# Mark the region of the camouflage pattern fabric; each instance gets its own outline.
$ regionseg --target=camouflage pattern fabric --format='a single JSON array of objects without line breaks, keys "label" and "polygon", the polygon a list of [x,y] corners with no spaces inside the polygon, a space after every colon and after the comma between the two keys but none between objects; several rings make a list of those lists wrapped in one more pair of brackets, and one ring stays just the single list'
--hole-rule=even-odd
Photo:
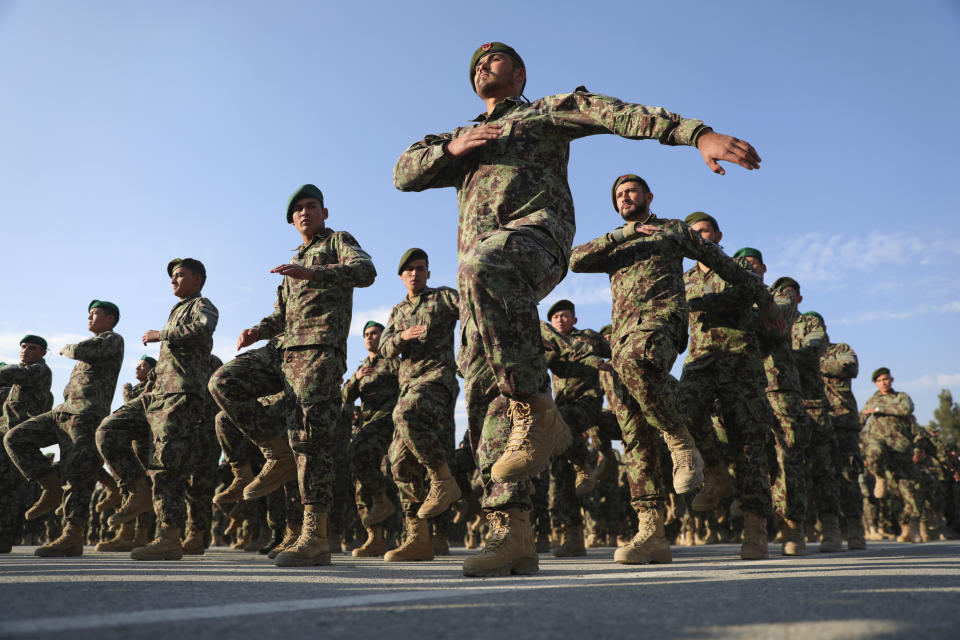
[{"label": "camouflage pattern fabric", "polygon": [[43,358],[34,363],[9,365],[0,368],[0,387],[8,388],[6,396],[2,401],[2,412],[0,412],[0,433],[4,433],[29,418],[50,411],[54,399],[50,391],[52,380],[52,373]]},{"label": "camouflage pattern fabric", "polygon": [[914,405],[908,394],[892,390],[886,395],[877,391],[868,399],[860,413],[861,424],[865,425],[864,440],[866,444],[864,451],[866,467],[874,476],[881,477],[890,474],[903,501],[905,518],[920,518],[919,485],[920,479],[917,466],[913,462],[913,453],[922,435],[918,429],[913,415]]},{"label": "camouflage pattern fabric", "polygon": [[98,335],[76,344],[68,345],[61,351],[64,356],[78,361],[64,390],[64,402],[55,410],[72,414],[89,414],[101,419],[109,413],[123,359],[124,347],[123,337],[112,331],[104,331]]},{"label": "camouflage pattern fabric", "polygon": [[207,387],[211,396],[235,428],[239,430],[253,442],[262,444],[274,437],[286,434],[285,420],[278,418],[258,399],[284,392],[284,379],[281,367],[281,354],[277,347],[277,340],[272,340],[262,347],[245,351],[216,370],[211,377]]},{"label": "camouflage pattern fabric", "polygon": [[838,479],[838,497],[841,511],[848,520],[862,518],[863,504],[859,483],[859,477],[863,470],[863,460],[859,447],[861,426],[858,417],[858,406],[852,391],[852,380],[857,377],[859,370],[858,359],[854,350],[847,343],[830,343],[828,338],[828,344],[819,363],[824,382],[824,390],[837,443],[836,458],[834,462]]},{"label": "camouflage pattern fabric", "polygon": [[213,335],[219,319],[218,311],[211,301],[198,293],[178,302],[173,308],[160,334],[161,345],[157,363],[153,370],[156,376],[151,391],[157,394],[188,394],[202,397],[206,395],[207,383],[211,374],[209,358],[213,342]]},{"label": "camouflage pattern fabric", "polygon": [[[193,466],[188,478],[186,491],[187,525],[204,532],[210,531],[212,523],[212,499],[216,489],[218,464],[222,452],[217,437],[215,423],[218,407],[207,391],[204,395],[204,411],[197,425],[197,441],[198,447],[194,457]],[[224,364],[218,356],[211,354],[209,358],[208,371],[216,371]]]}]

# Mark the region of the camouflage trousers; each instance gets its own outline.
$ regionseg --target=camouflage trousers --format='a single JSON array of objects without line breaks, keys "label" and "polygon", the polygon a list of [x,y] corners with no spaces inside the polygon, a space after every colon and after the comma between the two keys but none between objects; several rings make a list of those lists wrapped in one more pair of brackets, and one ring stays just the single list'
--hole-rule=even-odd
[{"label": "camouflage trousers", "polygon": [[862,519],[863,507],[862,495],[860,490],[859,479],[863,471],[863,459],[860,452],[860,434],[859,425],[855,415],[854,420],[848,424],[856,425],[856,428],[841,427],[837,424],[843,424],[842,420],[834,422],[837,445],[837,458],[834,465],[838,472],[838,496],[840,510],[847,521]]},{"label": "camouflage trousers", "polygon": [[531,514],[531,524],[537,536],[547,536],[551,534],[552,525],[549,505],[551,480],[550,479],[551,470],[547,468],[531,480],[531,492],[530,496],[532,513]]},{"label": "camouflage trousers", "polygon": [[217,438],[214,422],[208,418],[200,422],[197,427],[197,449],[194,455],[193,463],[187,479],[186,494],[187,526],[207,533],[211,530],[213,509],[212,501],[217,485],[217,471],[221,452],[221,448]]},{"label": "camouflage trousers", "polygon": [[303,506],[300,500],[298,482],[294,480],[285,484],[281,490],[275,491],[265,496],[267,504],[267,523],[272,528],[278,528],[285,523],[291,523],[297,525],[301,524],[303,519]]},{"label": "camouflage trousers", "polygon": [[427,490],[425,480],[426,469],[440,467],[452,457],[455,439],[454,414],[457,392],[442,384],[414,384],[403,388],[393,412],[394,436],[388,452],[393,476],[400,494],[402,508],[405,514],[414,515],[425,498]]},{"label": "camouflage trousers", "polygon": [[0,447],[0,538],[13,536],[23,516],[24,509],[21,501],[20,496],[26,484],[23,477],[7,453],[5,448]]},{"label": "camouflage trousers", "polygon": [[356,502],[358,509],[365,510],[372,506],[372,500],[375,495],[385,492],[387,479],[381,470],[381,463],[389,448],[394,435],[394,425],[391,417],[384,417],[365,424],[353,435],[348,448],[348,455],[353,474]]},{"label": "camouflage trousers", "polygon": [[335,462],[334,467],[334,477],[332,489],[332,501],[328,519],[330,531],[341,534],[345,531],[348,525],[356,519],[357,513],[352,482],[353,474],[348,453],[352,428],[353,412],[353,407],[349,405],[341,405],[340,418],[335,428],[333,458]]},{"label": "camouflage trousers", "polygon": [[[766,380],[761,359],[744,354],[740,357],[731,356],[713,361],[710,365],[701,367],[684,367],[679,386],[682,403],[690,419],[691,430],[707,466],[723,465],[728,458],[733,464],[735,475],[735,491],[744,511],[766,517],[771,513],[771,497],[766,452],[766,439],[773,427],[774,419],[764,395]],[[721,452],[711,421],[711,415],[715,407],[725,430],[729,445],[728,452]]]},{"label": "camouflage trousers", "polygon": [[768,390],[765,395],[775,420],[772,426],[773,438],[768,440],[768,457],[771,476],[771,491],[774,511],[781,517],[796,523],[802,523],[806,521],[807,501],[806,468],[804,454],[809,444],[810,432],[809,420],[800,393],[794,390]]},{"label": "camouflage trousers", "polygon": [[59,444],[61,458],[59,469],[61,482],[67,484],[63,505],[65,521],[84,527],[88,521],[90,500],[96,484],[97,471],[104,464],[95,446],[94,434],[102,416],[89,414],[77,415],[54,410],[34,417],[11,429],[4,437],[4,445],[11,460],[27,480],[35,482],[52,472],[51,463],[39,449]]},{"label": "camouflage trousers", "polygon": [[807,399],[802,401],[810,420],[811,430],[811,439],[806,451],[808,505],[808,521],[813,519],[814,515],[840,515],[839,504],[839,485],[835,463],[839,459],[836,435],[827,408],[826,399]]},{"label": "camouflage trousers", "polygon": [[581,526],[583,522],[580,497],[576,495],[575,485],[576,475],[575,465],[586,468],[589,464],[589,453],[584,435],[586,431],[596,425],[602,405],[600,398],[588,398],[558,405],[558,410],[573,433],[573,442],[562,454],[554,458],[550,467],[550,508],[552,520],[558,525]]},{"label": "camouflage trousers", "polygon": [[333,505],[333,496],[336,473],[335,464],[348,464],[344,448],[339,445],[338,429],[342,411],[340,385],[346,369],[345,359],[339,351],[328,347],[310,346],[283,349],[282,366],[287,396],[294,400],[293,414],[289,423],[289,440],[296,458],[301,499],[304,505],[316,505],[320,511],[329,513]]},{"label": "camouflage trousers", "polygon": [[872,428],[863,451],[866,468],[876,477],[892,478],[903,502],[902,521],[913,518],[920,518],[922,514],[919,498],[919,473],[917,467],[913,462],[912,448],[907,439],[898,431]]},{"label": "camouflage trousers", "polygon": [[530,508],[530,484],[528,480],[506,483],[494,483],[490,477],[490,469],[505,449],[512,425],[506,413],[511,399],[523,401],[537,393],[547,391],[549,382],[541,337],[537,305],[565,276],[565,267],[560,256],[554,255],[551,240],[543,233],[529,227],[519,230],[496,232],[479,241],[469,252],[461,255],[457,281],[461,298],[460,315],[462,338],[458,356],[458,367],[464,378],[464,391],[468,417],[470,440],[484,484],[483,506],[491,511],[515,507]]},{"label": "camouflage trousers", "polygon": [[255,443],[263,443],[277,436],[285,434],[285,420],[278,419],[278,415],[259,402],[258,398],[274,395],[284,390],[284,374],[281,368],[281,353],[269,344],[263,347],[244,352],[218,369],[211,377],[208,388],[217,405],[225,412],[237,429]]},{"label": "camouflage trousers", "polygon": [[133,441],[152,439],[153,449],[148,469],[153,480],[153,500],[158,526],[183,528],[186,522],[186,495],[188,482],[200,448],[198,421],[203,414],[204,404],[200,396],[179,393],[165,395],[153,394],[142,396],[122,406],[103,420],[96,432],[96,442],[101,454],[120,481],[121,487],[127,490],[145,475],[145,469],[134,450]]}]

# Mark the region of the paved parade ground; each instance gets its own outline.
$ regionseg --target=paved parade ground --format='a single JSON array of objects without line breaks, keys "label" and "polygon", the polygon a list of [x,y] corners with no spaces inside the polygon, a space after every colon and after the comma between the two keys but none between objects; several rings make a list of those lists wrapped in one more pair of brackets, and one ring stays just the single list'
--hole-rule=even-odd
[{"label": "paved parade ground", "polygon": [[820,554],[815,543],[805,558],[782,558],[775,552],[768,561],[742,562],[736,545],[673,547],[674,564],[628,567],[612,563],[612,549],[591,549],[585,558],[559,560],[541,554],[540,573],[534,577],[465,579],[459,568],[467,552],[459,547],[451,555],[428,563],[386,564],[379,560],[336,556],[332,566],[300,569],[279,569],[263,556],[220,548],[177,562],[134,563],[126,554],[96,554],[90,547],[82,558],[35,559],[32,547],[15,547],[13,554],[0,556],[0,637],[46,638],[189,638],[196,637],[321,638],[360,637],[399,638],[756,638],[960,638],[960,541],[917,545],[873,542],[867,551]]}]

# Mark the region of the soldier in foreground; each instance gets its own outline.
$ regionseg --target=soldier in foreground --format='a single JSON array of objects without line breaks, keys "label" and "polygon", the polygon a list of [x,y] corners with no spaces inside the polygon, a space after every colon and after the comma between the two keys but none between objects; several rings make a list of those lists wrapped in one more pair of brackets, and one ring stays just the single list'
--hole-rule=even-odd
[{"label": "soldier in foreground", "polygon": [[[152,383],[143,395],[125,405],[103,420],[97,431],[97,444],[104,458],[128,494],[120,508],[108,521],[112,527],[131,520],[152,508],[157,518],[157,532],[154,540],[130,552],[134,560],[178,560],[182,558],[181,536],[187,519],[185,500],[188,480],[198,449],[198,424],[204,413],[207,382],[210,376],[210,356],[219,314],[212,302],[200,294],[208,276],[204,264],[193,258],[177,258],[167,264],[173,295],[179,299],[161,330],[147,330],[141,339],[144,344],[161,343]],[[145,468],[132,445],[135,440],[142,441],[151,438],[154,444],[149,466],[153,482],[152,493]]]},{"label": "soldier in foreground", "polygon": [[[701,123],[669,112],[581,90],[528,102],[520,98],[527,79],[524,62],[513,48],[497,41],[481,45],[469,60],[469,84],[487,107],[474,124],[442,135],[430,135],[401,154],[394,171],[394,184],[404,192],[455,186],[460,210],[458,240],[461,325],[465,340],[458,353],[458,363],[465,380],[465,397],[472,445],[484,483],[484,506],[495,525],[491,541],[481,554],[464,562],[465,575],[527,574],[537,570],[529,514],[529,479],[547,465],[551,455],[567,447],[571,437],[548,391],[547,368],[540,340],[537,304],[564,278],[575,229],[573,202],[566,176],[570,141],[590,135],[614,134],[633,139],[654,138],[664,144],[696,146],[712,171],[723,174],[717,160],[732,161],[747,169],[759,168],[760,158],[750,144],[712,131]],[[480,459],[492,459],[497,462],[483,465]]]}]

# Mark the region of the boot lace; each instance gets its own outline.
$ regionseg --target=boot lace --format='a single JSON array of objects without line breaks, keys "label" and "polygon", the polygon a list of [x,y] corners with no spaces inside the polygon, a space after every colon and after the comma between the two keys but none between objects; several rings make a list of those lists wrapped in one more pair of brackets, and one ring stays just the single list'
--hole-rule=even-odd
[{"label": "boot lace", "polygon": [[491,529],[490,538],[484,545],[481,553],[495,553],[505,541],[508,531],[508,525],[506,515],[499,512],[494,512],[488,518]]},{"label": "boot lace", "polygon": [[529,430],[533,424],[533,418],[531,414],[531,408],[529,403],[525,403],[512,401],[507,411],[507,415],[511,420],[513,426],[505,450],[508,451],[514,451],[523,448],[527,441]]},{"label": "boot lace", "polygon": [[635,545],[639,545],[645,542],[655,535],[658,515],[654,510],[652,513],[644,513],[638,514],[638,531],[631,542]]}]

